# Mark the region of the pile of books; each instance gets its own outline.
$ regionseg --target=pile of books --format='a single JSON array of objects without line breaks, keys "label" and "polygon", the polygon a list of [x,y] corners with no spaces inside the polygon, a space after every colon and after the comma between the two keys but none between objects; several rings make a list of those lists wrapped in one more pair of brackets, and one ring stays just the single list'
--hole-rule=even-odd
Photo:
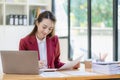
[{"label": "pile of books", "polygon": [[94,72],[106,74],[120,74],[120,62],[116,61],[118,62],[93,62],[92,65],[92,69]]}]

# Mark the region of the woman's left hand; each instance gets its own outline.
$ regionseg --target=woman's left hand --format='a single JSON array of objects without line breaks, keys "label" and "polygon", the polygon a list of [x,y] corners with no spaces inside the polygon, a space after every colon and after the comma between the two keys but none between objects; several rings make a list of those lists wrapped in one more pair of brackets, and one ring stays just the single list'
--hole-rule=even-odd
[{"label": "woman's left hand", "polygon": [[72,68],[74,69],[78,69],[80,66],[80,62],[79,62]]}]

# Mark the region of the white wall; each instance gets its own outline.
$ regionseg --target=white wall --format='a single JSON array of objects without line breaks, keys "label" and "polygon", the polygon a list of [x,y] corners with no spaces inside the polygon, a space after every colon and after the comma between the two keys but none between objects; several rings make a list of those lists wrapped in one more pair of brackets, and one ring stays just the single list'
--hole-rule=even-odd
[{"label": "white wall", "polygon": [[33,27],[18,26],[6,26],[4,27],[0,27],[0,50],[18,50],[19,42],[20,38],[24,37],[26,35],[31,31]]}]

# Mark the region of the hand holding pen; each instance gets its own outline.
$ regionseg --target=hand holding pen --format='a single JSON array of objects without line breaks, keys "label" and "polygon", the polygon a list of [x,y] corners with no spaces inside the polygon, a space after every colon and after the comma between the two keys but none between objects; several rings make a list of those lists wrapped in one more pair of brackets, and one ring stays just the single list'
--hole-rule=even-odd
[{"label": "hand holding pen", "polygon": [[44,60],[40,60],[39,62],[38,60],[39,66],[40,70],[41,68],[45,68],[45,61]]}]

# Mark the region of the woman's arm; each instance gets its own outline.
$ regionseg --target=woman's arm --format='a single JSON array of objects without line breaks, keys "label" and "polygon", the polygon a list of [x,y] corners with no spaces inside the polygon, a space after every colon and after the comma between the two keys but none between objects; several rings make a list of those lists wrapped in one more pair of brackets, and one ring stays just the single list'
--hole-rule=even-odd
[{"label": "woman's arm", "polygon": [[55,46],[55,61],[54,62],[55,68],[59,68],[65,64],[62,62],[60,62],[60,48],[59,41],[57,36],[55,36],[55,40],[54,40],[56,45]]},{"label": "woman's arm", "polygon": [[24,39],[21,39],[19,43],[19,50],[26,50],[25,47],[25,43]]}]

